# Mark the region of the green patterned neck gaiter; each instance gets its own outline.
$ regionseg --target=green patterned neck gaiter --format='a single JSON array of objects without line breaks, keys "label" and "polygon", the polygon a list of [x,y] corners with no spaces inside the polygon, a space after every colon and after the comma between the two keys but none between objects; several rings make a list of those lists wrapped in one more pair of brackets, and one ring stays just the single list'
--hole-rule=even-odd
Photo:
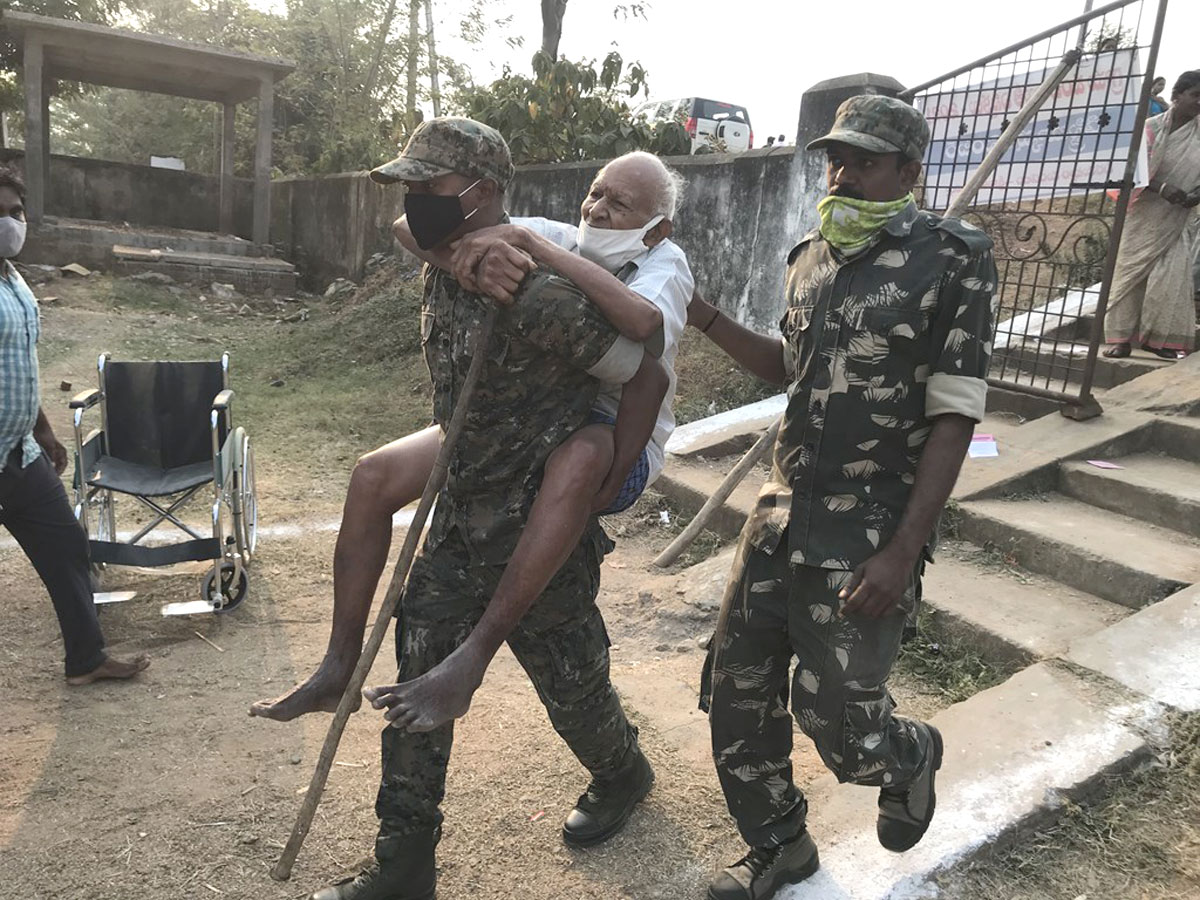
[{"label": "green patterned neck gaiter", "polygon": [[830,195],[819,201],[818,212],[821,220],[820,231],[825,240],[845,256],[852,256],[867,247],[882,228],[895,216],[904,210],[914,199],[910,193],[895,201],[875,202]]}]

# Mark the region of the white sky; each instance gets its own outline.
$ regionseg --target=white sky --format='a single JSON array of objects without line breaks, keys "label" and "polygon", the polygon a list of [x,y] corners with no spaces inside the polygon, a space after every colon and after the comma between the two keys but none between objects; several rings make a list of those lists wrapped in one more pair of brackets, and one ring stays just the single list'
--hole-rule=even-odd
[{"label": "white sky", "polygon": [[[646,21],[613,19],[614,0],[569,0],[560,52],[570,58],[604,57],[615,44],[626,60],[639,60],[649,72],[651,100],[696,96],[743,105],[749,110],[758,147],[770,133],[794,139],[801,95],[809,86],[829,78],[865,71],[891,75],[907,85],[920,83],[1082,13],[1084,0],[858,0],[848,3],[795,0],[746,0],[716,3],[711,0],[649,0]],[[492,14],[512,13],[511,28],[497,33],[485,48],[468,48],[455,41],[459,12],[466,0],[434,0],[439,45],[454,58],[469,64],[477,82],[486,83],[498,75],[506,62],[516,71],[528,72],[530,58],[540,44],[541,29],[539,0],[493,0]],[[1171,84],[1182,70],[1200,67],[1200,4],[1194,0],[1171,0],[1157,70]],[[500,35],[523,35],[526,46],[511,50]],[[1145,0],[1146,18],[1154,16],[1155,0]]]}]

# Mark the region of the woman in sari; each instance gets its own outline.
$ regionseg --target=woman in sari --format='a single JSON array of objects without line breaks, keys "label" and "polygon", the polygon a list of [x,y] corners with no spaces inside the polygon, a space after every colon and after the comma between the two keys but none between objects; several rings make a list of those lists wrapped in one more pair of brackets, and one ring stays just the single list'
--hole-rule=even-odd
[{"label": "woman in sari", "polygon": [[1176,359],[1194,350],[1196,322],[1192,270],[1198,232],[1192,220],[1200,201],[1200,70],[1183,73],[1175,84],[1169,111],[1145,122],[1151,181],[1130,202],[1105,318],[1106,357],[1128,357],[1134,344],[1165,358]]}]

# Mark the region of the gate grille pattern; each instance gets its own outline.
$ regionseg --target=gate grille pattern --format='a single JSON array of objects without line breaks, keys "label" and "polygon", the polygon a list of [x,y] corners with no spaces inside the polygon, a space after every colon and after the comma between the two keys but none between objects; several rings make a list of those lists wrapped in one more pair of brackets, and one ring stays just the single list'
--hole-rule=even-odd
[{"label": "gate grille pattern", "polygon": [[991,147],[1051,73],[1066,59],[1065,74],[984,183],[962,218],[986,231],[994,239],[998,273],[995,349],[989,381],[998,386],[1081,405],[1090,403],[1104,308],[1131,184],[1125,180],[1131,159],[1138,160],[1150,80],[1161,27],[1160,3],[1148,0],[1109,3],[1091,13],[911,91],[906,95],[928,118],[933,134],[926,162],[922,206],[945,211]]}]

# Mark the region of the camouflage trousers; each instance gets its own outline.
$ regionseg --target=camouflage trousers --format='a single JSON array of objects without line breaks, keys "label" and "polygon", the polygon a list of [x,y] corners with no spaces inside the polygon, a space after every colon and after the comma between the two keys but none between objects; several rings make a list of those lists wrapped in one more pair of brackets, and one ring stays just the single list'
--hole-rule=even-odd
[{"label": "camouflage trousers", "polygon": [[[595,603],[606,538],[598,529],[583,540],[508,638],[508,645],[531,679],[556,731],[595,778],[613,776],[637,749],[636,731],[629,723],[609,678],[609,643],[603,619]],[[474,565],[456,530],[431,552],[422,551],[414,562],[401,602],[396,629],[398,680],[405,682],[430,670],[462,644],[480,618],[505,567]],[[427,733],[410,733],[390,725],[382,732],[382,774],[375,810],[381,822],[375,853],[380,860],[391,858],[409,833],[439,828],[442,821],[440,808],[453,737],[453,723]]]},{"label": "camouflage trousers", "polygon": [[[788,564],[785,538],[774,555],[741,545],[730,579],[736,580],[736,591],[721,652],[711,649],[705,678],[714,760],[727,803],[744,840],[753,847],[786,842],[803,828],[807,806],[792,777],[793,725],[787,709],[791,660],[797,659],[790,680],[792,711],[801,730],[813,741],[822,760],[840,781],[872,786],[903,785],[912,778],[924,758],[928,737],[912,721],[893,715],[894,704],[885,683],[895,660],[907,617],[900,610],[879,619],[838,617],[840,589],[848,583],[851,572]],[[910,609],[916,574],[903,606]]]}]

